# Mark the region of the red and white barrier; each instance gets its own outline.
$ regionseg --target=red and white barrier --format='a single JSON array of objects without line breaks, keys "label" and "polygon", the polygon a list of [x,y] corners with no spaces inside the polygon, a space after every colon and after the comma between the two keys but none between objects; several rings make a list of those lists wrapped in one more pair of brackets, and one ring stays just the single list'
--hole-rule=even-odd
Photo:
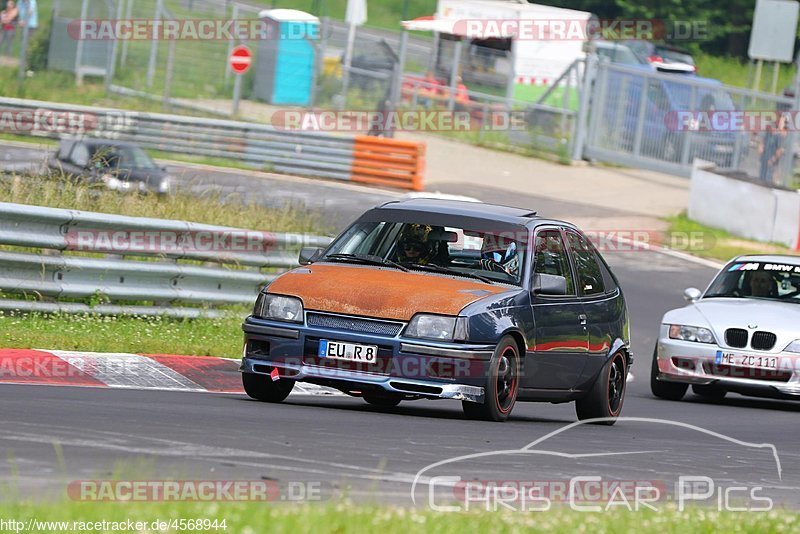
[{"label": "red and white barrier", "polygon": [[[157,354],[108,353],[29,349],[0,349],[0,383],[73,386],[146,390],[167,390],[197,392],[232,393],[243,393],[238,360],[210,357]],[[320,395],[341,394],[337,391],[308,384],[297,384],[292,394]]]}]

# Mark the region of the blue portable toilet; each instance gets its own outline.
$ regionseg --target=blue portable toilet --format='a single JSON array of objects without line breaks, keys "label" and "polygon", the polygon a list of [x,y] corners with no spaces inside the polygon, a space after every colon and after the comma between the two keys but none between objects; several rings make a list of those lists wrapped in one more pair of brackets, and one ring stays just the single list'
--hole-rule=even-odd
[{"label": "blue portable toilet", "polygon": [[255,98],[273,104],[306,106],[310,104],[315,64],[315,43],[319,38],[319,18],[302,11],[290,9],[270,9],[259,12],[259,19],[266,24],[266,36],[259,42],[253,91]]}]

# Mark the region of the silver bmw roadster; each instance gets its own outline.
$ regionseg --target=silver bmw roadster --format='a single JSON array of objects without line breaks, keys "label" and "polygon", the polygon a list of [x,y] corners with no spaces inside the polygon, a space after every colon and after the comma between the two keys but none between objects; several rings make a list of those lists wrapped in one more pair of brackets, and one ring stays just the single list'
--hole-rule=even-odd
[{"label": "silver bmw roadster", "polygon": [[658,397],[680,401],[691,384],[694,393],[709,398],[723,398],[729,391],[751,396],[800,399],[800,257],[784,255],[739,256],[724,266],[704,292],[694,288],[685,289],[684,295],[689,305],[670,311],[664,315],[653,357],[651,372],[651,391]]}]

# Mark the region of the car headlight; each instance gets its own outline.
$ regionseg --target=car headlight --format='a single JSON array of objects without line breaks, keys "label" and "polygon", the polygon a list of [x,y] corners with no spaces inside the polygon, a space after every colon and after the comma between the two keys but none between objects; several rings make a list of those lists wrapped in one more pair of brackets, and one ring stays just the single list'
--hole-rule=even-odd
[{"label": "car headlight", "polygon": [[789,352],[800,353],[800,340],[795,340],[787,346],[784,350],[784,351]]},{"label": "car headlight", "polygon": [[715,339],[713,333],[708,328],[682,325],[669,325],[669,338],[674,339],[703,343],[715,343]]},{"label": "car headlight", "polygon": [[303,323],[303,306],[301,300],[295,297],[291,297],[271,294],[263,292],[259,294],[254,307],[253,316],[280,321]]},{"label": "car headlight", "polygon": [[406,337],[446,341],[463,341],[467,339],[467,329],[468,321],[466,317],[456,317],[424,314],[420,314],[413,317],[406,329],[405,334]]},{"label": "car headlight", "polygon": [[166,177],[162,179],[163,180],[159,183],[158,190],[161,193],[166,193],[170,191],[171,182],[169,177]]},{"label": "car headlight", "polygon": [[110,189],[115,190],[119,189],[122,182],[118,179],[110,174],[104,174],[101,179],[106,185]]}]

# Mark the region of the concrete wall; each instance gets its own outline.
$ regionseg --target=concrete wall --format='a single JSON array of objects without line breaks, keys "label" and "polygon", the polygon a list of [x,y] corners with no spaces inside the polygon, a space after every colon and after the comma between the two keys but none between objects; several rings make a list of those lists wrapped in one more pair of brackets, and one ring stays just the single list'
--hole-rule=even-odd
[{"label": "concrete wall", "polygon": [[688,213],[689,218],[706,225],[721,228],[737,236],[764,242],[777,242],[796,250],[800,249],[800,193],[773,188],[749,181],[717,174],[715,167],[712,163],[696,159],[693,164],[691,175],[689,208]]}]

